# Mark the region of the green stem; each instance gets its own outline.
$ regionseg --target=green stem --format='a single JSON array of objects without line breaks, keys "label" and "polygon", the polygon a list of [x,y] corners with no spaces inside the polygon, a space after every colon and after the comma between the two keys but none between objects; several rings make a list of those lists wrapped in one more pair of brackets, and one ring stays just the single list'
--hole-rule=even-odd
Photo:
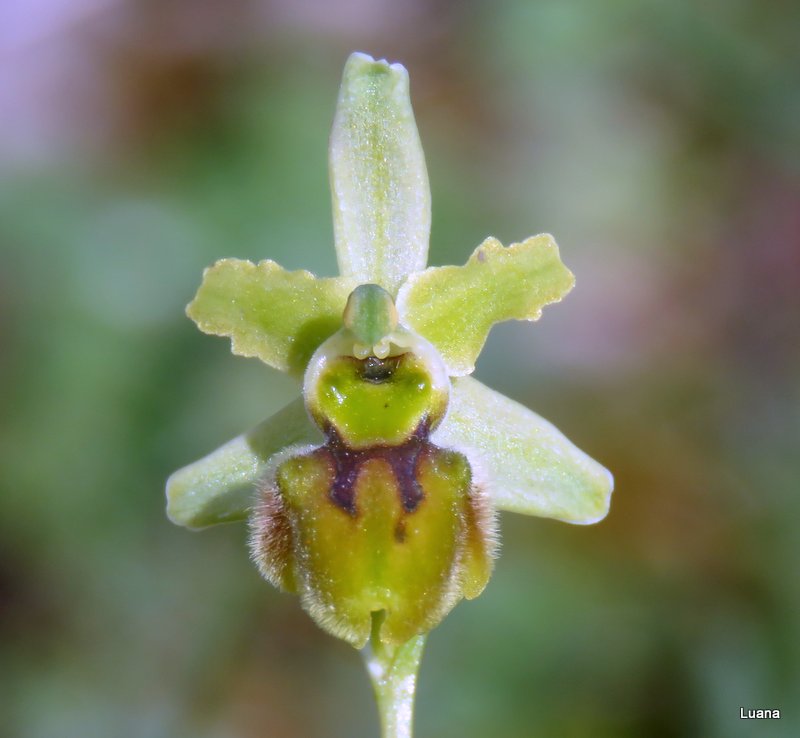
[{"label": "green stem", "polygon": [[380,628],[384,618],[384,611],[372,613],[372,631],[369,644],[361,651],[374,688],[382,731],[382,738],[412,738],[413,708],[417,674],[425,641],[425,635],[419,635],[398,646],[394,646],[383,643],[379,638]]}]

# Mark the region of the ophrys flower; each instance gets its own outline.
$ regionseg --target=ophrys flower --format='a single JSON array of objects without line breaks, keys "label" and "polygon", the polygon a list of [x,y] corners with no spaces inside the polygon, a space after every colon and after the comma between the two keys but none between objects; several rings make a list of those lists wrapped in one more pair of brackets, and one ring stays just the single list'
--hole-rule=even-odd
[{"label": "ophrys flower", "polygon": [[430,197],[425,164],[408,95],[408,77],[404,68],[354,53],[346,65],[331,139],[330,162],[336,249],[341,275],[322,279],[304,271],[288,272],[272,261],[221,260],[208,270],[188,313],[204,332],[231,337],[234,353],[254,357],[303,381],[298,398],[254,429],[177,473],[168,480],[168,514],[174,522],[194,528],[251,517],[252,555],[264,575],[276,585],[299,593],[304,607],[322,627],[361,648],[370,637],[374,647],[400,647],[433,627],[460,598],[477,596],[489,577],[495,545],[494,509],[507,510],[579,523],[594,523],[606,514],[612,487],[611,475],[536,414],[469,377],[492,324],[508,319],[537,320],[544,305],[558,301],[573,287],[574,278],[561,262],[556,244],[548,234],[505,247],[491,237],[478,247],[464,266],[426,268],[430,222]]}]

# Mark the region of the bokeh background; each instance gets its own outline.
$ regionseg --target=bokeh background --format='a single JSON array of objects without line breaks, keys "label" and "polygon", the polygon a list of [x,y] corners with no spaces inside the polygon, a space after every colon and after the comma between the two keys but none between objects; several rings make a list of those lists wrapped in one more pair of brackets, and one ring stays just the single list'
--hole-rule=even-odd
[{"label": "bokeh background", "polygon": [[[588,528],[504,514],[504,551],[484,596],[459,606],[431,636],[420,676],[417,734],[440,738],[797,736],[800,732],[800,378],[800,4],[757,0],[566,0],[477,2],[257,0],[7,0],[0,7],[0,603],[0,733],[15,738],[345,738],[377,735],[377,717],[357,653],[317,630],[294,599],[263,584],[247,557],[243,525],[190,534],[164,519],[165,476],[273,412],[296,390],[291,381],[253,360],[231,357],[227,341],[201,335],[182,314],[206,266],[222,256],[275,259],[285,266],[335,274],[325,154],[341,67],[356,48],[406,64],[433,189],[432,264],[459,263],[490,233],[507,243],[544,230],[555,234],[578,286],[536,324],[507,324],[493,330],[476,376],[540,412],[614,472],[618,486],[608,520]],[[741,721],[739,708],[781,708],[781,721]]]}]

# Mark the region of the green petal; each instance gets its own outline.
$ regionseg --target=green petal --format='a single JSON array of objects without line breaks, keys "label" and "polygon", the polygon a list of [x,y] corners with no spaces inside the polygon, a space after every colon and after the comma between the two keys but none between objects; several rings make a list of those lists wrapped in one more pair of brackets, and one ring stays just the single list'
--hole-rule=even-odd
[{"label": "green petal", "polygon": [[557,428],[525,407],[469,377],[454,380],[448,414],[440,427],[432,436],[432,441],[438,445],[466,451],[472,461],[470,449],[483,464],[490,497],[498,509],[556,519],[572,523],[587,524],[599,521],[607,514],[613,487],[613,478],[607,470],[573,445]]},{"label": "green petal", "polygon": [[329,158],[336,251],[341,275],[354,278],[358,283],[376,283],[394,295],[404,278],[412,272],[424,269],[427,259],[430,224],[430,192],[425,161],[410,101],[408,73],[402,65],[374,60],[361,52],[350,55],[345,67],[331,136]]},{"label": "green petal", "polygon": [[350,280],[339,278],[317,278],[306,270],[288,271],[269,259],[258,264],[238,259],[223,259],[205,270],[202,283],[194,299],[187,308],[187,314],[204,333],[231,337],[233,354],[256,357],[273,367],[300,377],[314,350],[342,326],[342,313],[348,296],[354,285]]},{"label": "green petal", "polygon": [[505,248],[496,238],[488,238],[478,247],[464,266],[435,267],[411,276],[401,289],[396,302],[402,323],[427,339],[439,350],[452,376],[461,376],[471,373],[492,325],[509,319],[538,320],[543,306],[561,300],[574,285],[574,276],[561,262],[557,245],[550,234],[542,234]]},{"label": "green petal", "polygon": [[288,446],[300,443],[320,443],[321,436],[309,418],[304,406],[302,398],[298,398],[250,431],[232,440],[207,456],[175,472],[167,481],[167,515],[173,523],[195,529],[221,523],[238,521],[246,518],[252,503],[254,484],[263,473],[270,457]]}]

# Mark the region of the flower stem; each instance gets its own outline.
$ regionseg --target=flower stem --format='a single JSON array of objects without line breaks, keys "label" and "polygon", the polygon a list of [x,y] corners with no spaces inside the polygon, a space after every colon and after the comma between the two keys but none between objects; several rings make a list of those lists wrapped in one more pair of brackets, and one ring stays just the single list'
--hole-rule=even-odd
[{"label": "flower stem", "polygon": [[419,635],[398,646],[385,644],[380,639],[380,628],[386,613],[382,611],[372,613],[372,630],[369,643],[362,652],[374,689],[382,730],[382,738],[412,738],[413,709],[417,675],[426,635]]}]

